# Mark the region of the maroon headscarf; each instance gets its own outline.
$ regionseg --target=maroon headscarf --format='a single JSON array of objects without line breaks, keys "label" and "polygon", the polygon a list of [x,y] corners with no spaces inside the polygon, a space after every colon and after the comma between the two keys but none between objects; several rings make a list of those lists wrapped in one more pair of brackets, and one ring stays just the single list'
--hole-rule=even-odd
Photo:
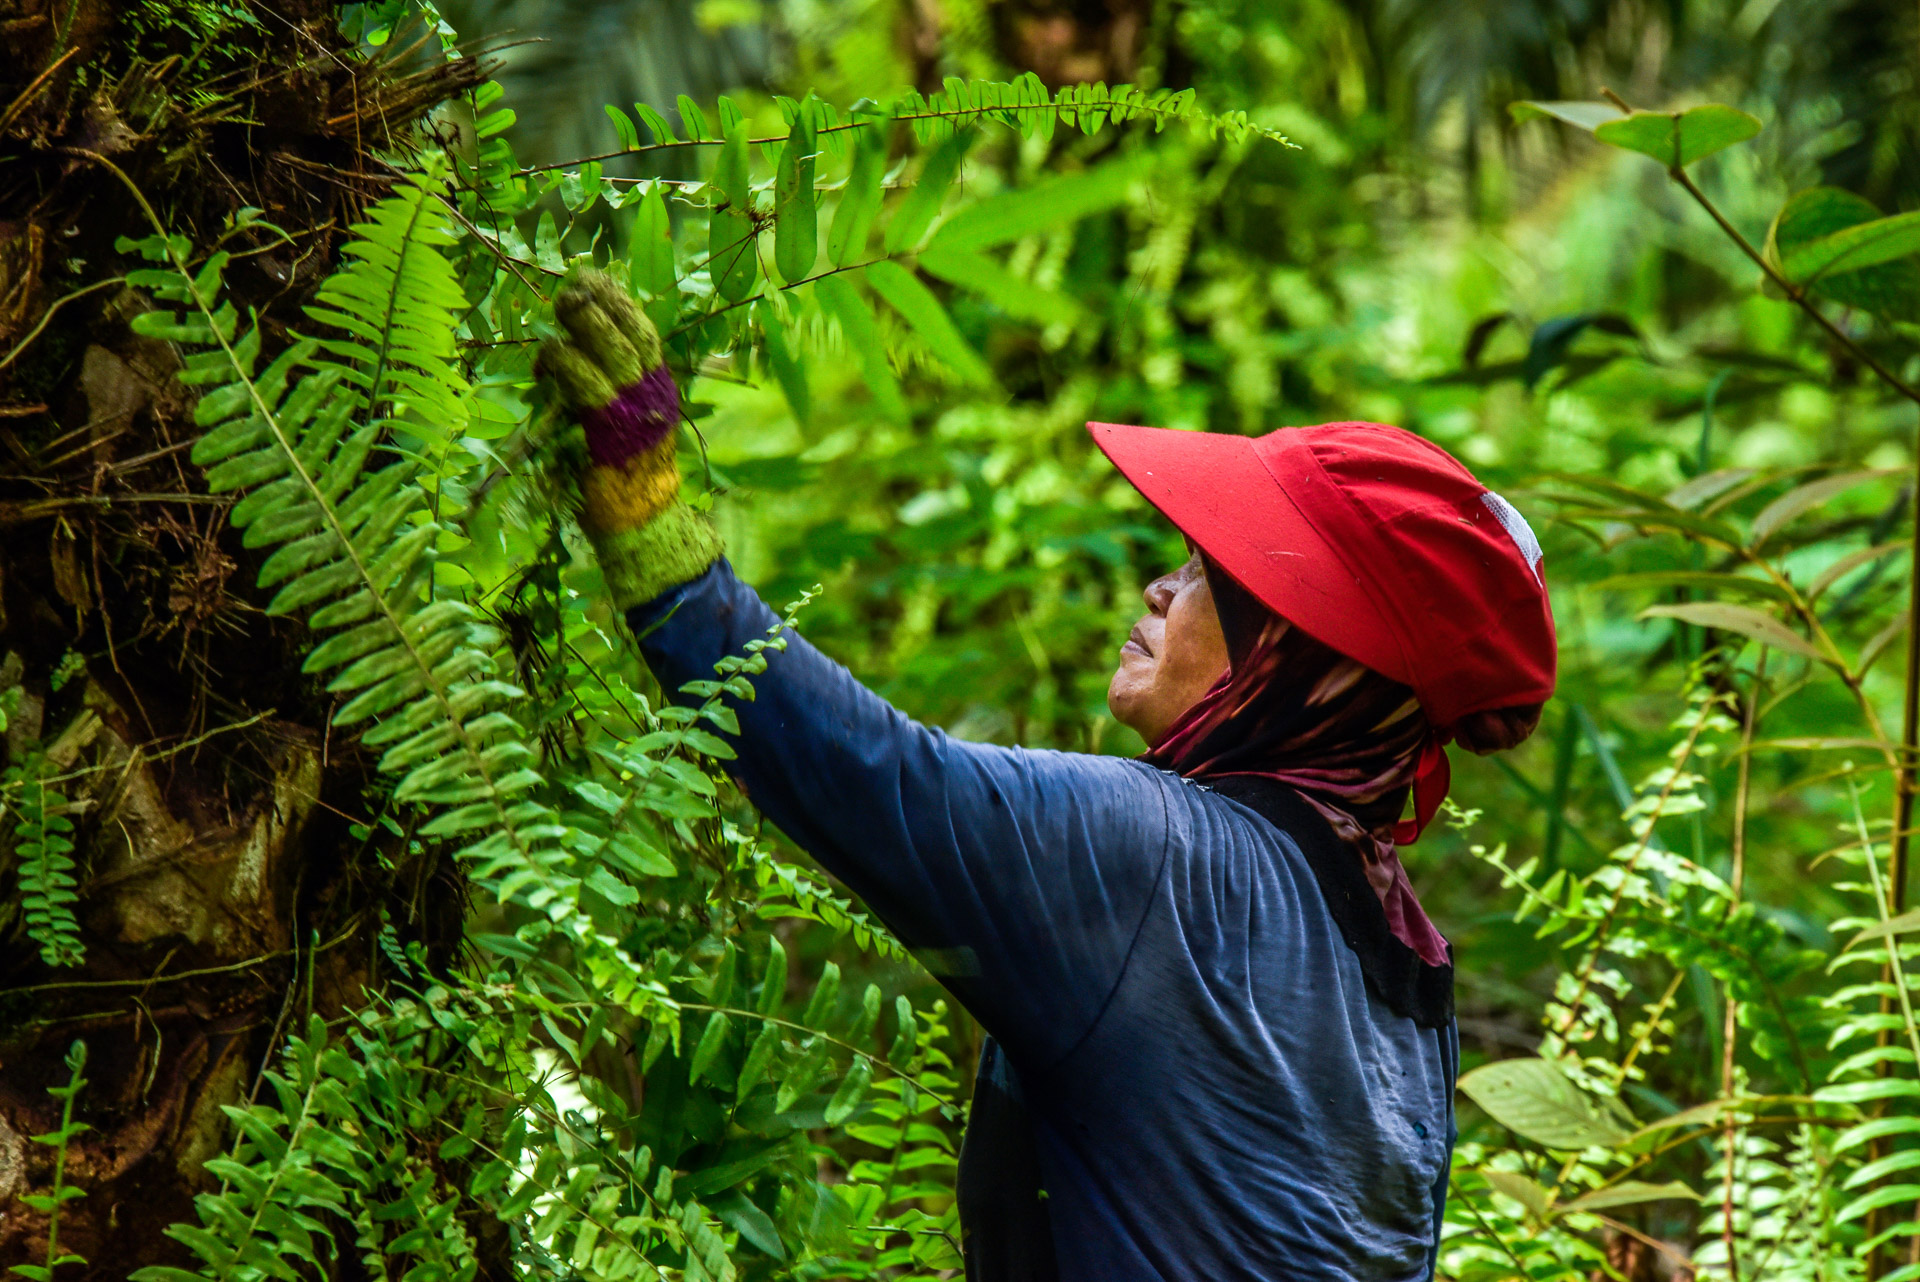
[{"label": "maroon headscarf", "polygon": [[1430,805],[1415,824],[1398,822],[1414,784],[1438,776],[1439,792],[1423,786],[1435,805],[1444,793],[1445,759],[1440,740],[1410,689],[1333,650],[1274,613],[1210,562],[1207,575],[1229,652],[1229,671],[1165,733],[1143,758],[1150,763],[1200,781],[1231,775],[1257,775],[1290,785],[1328,819],[1338,837],[1358,854],[1394,935],[1432,966],[1449,963],[1448,947],[1419,904],[1394,847],[1411,842],[1430,814]]}]

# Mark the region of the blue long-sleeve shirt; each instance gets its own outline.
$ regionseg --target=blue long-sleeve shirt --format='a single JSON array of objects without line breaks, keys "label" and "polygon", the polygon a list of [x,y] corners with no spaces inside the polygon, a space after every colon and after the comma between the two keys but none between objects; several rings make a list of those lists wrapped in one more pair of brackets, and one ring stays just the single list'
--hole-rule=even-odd
[{"label": "blue long-sleeve shirt", "polygon": [[[968,743],[911,721],[797,636],[755,681],[756,699],[736,705],[742,728],[732,769],[763,813],[858,894],[910,946],[944,962],[942,978],[1003,1049],[1031,1118],[1060,1278],[1071,1282],[1236,1278],[1410,1282],[1430,1276],[1450,1154],[1456,1046],[1451,1026],[1421,1027],[1372,992],[1295,837],[1237,801],[1134,760]],[[699,579],[630,612],[630,622],[663,688],[712,675],[714,662],[766,634],[776,617],[722,560]]]}]

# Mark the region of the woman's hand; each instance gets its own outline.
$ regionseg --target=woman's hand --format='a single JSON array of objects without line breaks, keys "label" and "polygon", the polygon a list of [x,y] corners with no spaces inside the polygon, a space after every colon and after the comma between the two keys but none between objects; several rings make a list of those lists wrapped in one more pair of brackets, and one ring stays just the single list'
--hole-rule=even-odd
[{"label": "woman's hand", "polygon": [[596,546],[617,606],[625,609],[699,576],[721,553],[721,544],[710,524],[679,501],[681,480],[676,460],[680,394],[663,362],[658,332],[620,285],[602,272],[583,270],[566,282],[555,299],[555,315],[568,337],[548,341],[540,352],[539,369],[553,377],[585,428],[590,464],[582,478],[582,523]]}]

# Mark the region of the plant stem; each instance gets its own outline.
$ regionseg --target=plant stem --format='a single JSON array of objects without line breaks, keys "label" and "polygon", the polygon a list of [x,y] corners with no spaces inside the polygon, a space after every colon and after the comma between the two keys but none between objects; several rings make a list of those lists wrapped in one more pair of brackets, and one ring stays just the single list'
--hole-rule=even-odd
[{"label": "plant stem", "polygon": [[[1914,788],[1913,755],[1920,738],[1920,642],[1915,639],[1920,627],[1920,430],[1917,430],[1914,462],[1915,510],[1912,536],[1915,558],[1910,566],[1908,639],[1903,698],[1903,726],[1900,757],[1895,775],[1895,815],[1888,875],[1891,903],[1895,914],[1905,907]],[[1901,395],[1920,406],[1920,391],[1897,376],[1829,318],[1810,300],[1805,289],[1784,277],[1725,216],[1678,164],[1669,166],[1668,174],[1787,297],[1824,329],[1830,337]]]},{"label": "plant stem", "polygon": [[[1751,750],[1769,650],[1762,646],[1758,656],[1754,678],[1748,694],[1743,721],[1733,821],[1729,886],[1736,907],[1743,887],[1746,822],[1750,796]],[[1730,1282],[1739,1282],[1739,1268],[1736,1248],[1734,1209],[1736,1144],[1739,1129],[1732,1109],[1727,1110],[1723,1133],[1726,1164],[1722,1184],[1722,1237]],[[1721,1096],[1725,1101],[1733,1097],[1738,1004],[1730,984],[1725,987],[1725,1002],[1721,1074]]]}]

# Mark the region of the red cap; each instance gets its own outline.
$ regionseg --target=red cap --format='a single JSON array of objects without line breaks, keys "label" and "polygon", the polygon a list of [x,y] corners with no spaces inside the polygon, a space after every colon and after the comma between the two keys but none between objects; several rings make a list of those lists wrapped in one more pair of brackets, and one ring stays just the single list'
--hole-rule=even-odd
[{"label": "red cap", "polygon": [[1217,564],[1270,608],[1333,648],[1412,688],[1432,724],[1443,731],[1470,713],[1546,701],[1555,687],[1556,641],[1538,542],[1520,514],[1439,446],[1404,430],[1380,424],[1345,422],[1277,430],[1260,438],[1099,423],[1087,425],[1097,444],[1135,487]]}]

